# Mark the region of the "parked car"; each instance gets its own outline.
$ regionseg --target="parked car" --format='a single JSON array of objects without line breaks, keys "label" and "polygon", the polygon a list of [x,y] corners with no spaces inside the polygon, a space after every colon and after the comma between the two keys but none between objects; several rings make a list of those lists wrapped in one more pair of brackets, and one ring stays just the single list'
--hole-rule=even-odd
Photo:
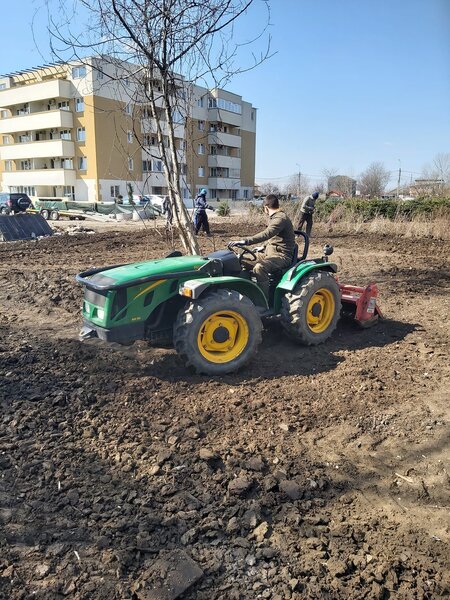
[{"label": "parked car", "polygon": [[19,193],[12,193],[9,192],[5,193],[0,193],[0,214],[8,215],[12,213],[15,214],[21,212],[25,212],[28,208],[32,206],[32,202],[27,194]]},{"label": "parked car", "polygon": [[150,204],[162,213],[163,211],[163,205],[164,201],[166,198],[166,196],[160,195],[144,195],[141,202],[143,204],[150,202]]},{"label": "parked car", "polygon": [[258,207],[262,207],[264,203],[264,197],[256,197],[248,201],[248,203],[251,205]]}]

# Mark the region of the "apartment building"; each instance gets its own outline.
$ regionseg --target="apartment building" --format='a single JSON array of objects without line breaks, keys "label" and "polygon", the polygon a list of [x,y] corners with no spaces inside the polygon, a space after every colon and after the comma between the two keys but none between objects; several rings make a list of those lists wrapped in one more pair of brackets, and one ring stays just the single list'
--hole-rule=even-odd
[{"label": "apartment building", "polygon": [[[111,201],[119,195],[126,197],[131,186],[136,194],[167,194],[167,185],[156,137],[156,124],[132,76],[133,65],[118,62],[106,57],[92,57],[78,64],[64,63],[43,66],[0,77],[0,191],[24,192],[35,198],[70,198],[80,201]],[[186,99],[182,109],[176,112],[174,129],[181,172],[181,187],[185,198],[194,197],[200,188],[207,187],[209,198],[236,199],[252,197],[255,170],[256,126],[256,109],[239,95],[220,89],[208,90],[199,86],[188,85],[180,76],[179,81],[180,95]],[[158,117],[165,141],[168,133],[161,107]],[[151,84],[158,88],[159,83],[156,78]]]}]

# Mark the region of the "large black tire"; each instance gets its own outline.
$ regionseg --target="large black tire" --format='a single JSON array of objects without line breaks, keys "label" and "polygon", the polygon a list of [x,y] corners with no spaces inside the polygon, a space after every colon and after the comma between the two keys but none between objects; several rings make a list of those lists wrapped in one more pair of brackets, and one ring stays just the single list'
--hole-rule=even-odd
[{"label": "large black tire", "polygon": [[262,338],[262,323],[254,304],[246,297],[237,292],[224,289],[219,289],[211,292],[197,301],[192,302],[184,309],[179,311],[174,327],[174,343],[175,349],[187,366],[191,366],[199,373],[211,375],[220,375],[236,371],[248,362],[256,352]]},{"label": "large black tire", "polygon": [[55,209],[53,210],[52,210],[50,214],[50,218],[52,221],[56,221],[59,220],[60,216],[59,211]]},{"label": "large black tire", "polygon": [[340,316],[341,302],[339,286],[332,274],[326,271],[316,271],[300,281],[293,293],[286,293],[282,299],[281,318],[281,323],[288,337],[300,343],[307,345],[317,345],[329,338],[335,329]]}]

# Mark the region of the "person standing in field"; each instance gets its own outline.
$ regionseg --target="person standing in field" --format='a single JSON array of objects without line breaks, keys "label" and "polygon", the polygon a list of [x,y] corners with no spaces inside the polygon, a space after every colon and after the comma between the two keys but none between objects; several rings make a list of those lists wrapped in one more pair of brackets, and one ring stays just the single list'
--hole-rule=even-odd
[{"label": "person standing in field", "polygon": [[208,217],[206,211],[206,209],[214,210],[212,206],[208,205],[206,198],[207,191],[206,188],[202,188],[199,193],[195,200],[194,221],[194,227],[195,235],[197,235],[202,227],[206,235],[211,236],[210,231]]},{"label": "person standing in field", "polygon": [[298,229],[301,230],[304,224],[306,223],[306,233],[310,237],[313,223],[313,214],[315,210],[315,203],[319,196],[319,192],[315,192],[310,195],[304,198],[300,209],[301,213]]}]

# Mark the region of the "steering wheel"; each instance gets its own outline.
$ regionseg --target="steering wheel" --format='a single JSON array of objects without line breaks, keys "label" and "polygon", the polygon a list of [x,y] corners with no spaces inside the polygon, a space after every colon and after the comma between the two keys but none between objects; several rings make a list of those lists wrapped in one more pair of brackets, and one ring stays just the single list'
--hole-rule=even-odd
[{"label": "steering wheel", "polygon": [[249,248],[248,247],[231,245],[231,243],[230,242],[227,246],[228,249],[234,252],[238,257],[240,265],[241,264],[243,257],[248,254],[250,257],[247,259],[252,262],[253,262],[257,260],[257,256],[255,252]]}]

